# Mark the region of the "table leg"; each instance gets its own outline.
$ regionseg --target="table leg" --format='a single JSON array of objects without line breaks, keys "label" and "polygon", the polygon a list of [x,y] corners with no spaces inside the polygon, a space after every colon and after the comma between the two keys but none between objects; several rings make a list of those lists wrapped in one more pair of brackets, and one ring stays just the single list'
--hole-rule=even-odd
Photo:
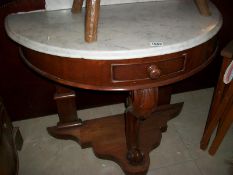
[{"label": "table leg", "polygon": [[76,96],[74,91],[68,88],[63,86],[57,85],[56,88],[56,94],[55,92],[54,98],[56,102],[58,113],[59,118],[59,122],[57,126],[60,128],[65,127],[79,125],[82,123],[80,119],[78,118],[76,105],[75,100]]},{"label": "table leg", "polygon": [[99,16],[100,4],[100,0],[86,0],[86,11],[85,28],[85,41],[88,42],[93,42],[97,40],[97,34],[98,24]]},{"label": "table leg", "polygon": [[139,148],[139,140],[140,120],[143,120],[150,116],[157,106],[158,102],[158,88],[148,88],[150,89],[136,90],[132,91],[129,98],[130,104],[126,111],[126,141],[128,150],[127,154],[127,158],[131,164],[139,164],[143,162],[143,154]]},{"label": "table leg", "polygon": [[83,0],[73,0],[72,10],[71,8],[72,13],[77,13],[81,12],[83,4]]}]

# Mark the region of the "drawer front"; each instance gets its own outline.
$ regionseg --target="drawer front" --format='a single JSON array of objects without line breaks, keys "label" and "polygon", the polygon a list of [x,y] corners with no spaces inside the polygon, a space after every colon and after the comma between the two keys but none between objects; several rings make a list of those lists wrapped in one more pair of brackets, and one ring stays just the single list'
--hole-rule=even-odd
[{"label": "drawer front", "polygon": [[149,79],[154,80],[171,76],[173,75],[174,76],[179,74],[185,71],[186,58],[187,56],[188,55],[184,54],[179,57],[166,59],[166,60],[157,61],[145,63],[131,64],[112,64],[112,81],[115,82],[128,82],[132,81],[149,80]]},{"label": "drawer front", "polygon": [[216,52],[216,38],[214,38],[196,47],[185,50],[175,53],[144,58],[140,58],[116,60],[91,60],[80,58],[71,58],[61,57],[45,54],[25,48],[21,51],[22,58],[28,66],[40,74],[56,82],[66,85],[80,88],[96,90],[102,90],[113,91],[111,90],[124,91],[135,90],[147,88],[164,86],[182,80],[191,76],[203,69],[212,61]]}]

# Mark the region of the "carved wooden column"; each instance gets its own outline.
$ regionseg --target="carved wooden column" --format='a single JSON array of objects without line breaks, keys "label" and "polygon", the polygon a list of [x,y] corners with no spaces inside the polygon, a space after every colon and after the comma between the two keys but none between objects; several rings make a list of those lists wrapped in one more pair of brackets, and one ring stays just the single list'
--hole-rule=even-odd
[{"label": "carved wooden column", "polygon": [[135,90],[130,93],[129,101],[130,105],[127,109],[126,112],[126,139],[128,151],[127,156],[127,158],[131,164],[139,164],[143,162],[143,154],[139,148],[139,137],[140,123],[145,119],[150,116],[157,106],[158,100],[158,88],[147,88],[149,89]]},{"label": "carved wooden column", "polygon": [[70,89],[63,86],[57,85],[56,86],[56,92],[54,96],[54,100],[56,101],[59,118],[58,128],[59,127],[67,127],[72,126],[81,125],[82,122],[81,121],[78,117],[77,113],[76,109],[77,111],[75,100],[76,96],[74,91]]},{"label": "carved wooden column", "polygon": [[86,0],[86,10],[85,27],[85,41],[88,42],[93,42],[97,40],[97,32],[99,16],[100,6],[100,0]]}]

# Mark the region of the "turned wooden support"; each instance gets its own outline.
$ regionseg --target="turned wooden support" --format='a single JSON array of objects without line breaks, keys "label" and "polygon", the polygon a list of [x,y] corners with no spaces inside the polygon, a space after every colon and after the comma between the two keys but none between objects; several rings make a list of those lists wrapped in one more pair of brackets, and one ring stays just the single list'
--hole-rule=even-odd
[{"label": "turned wooden support", "polygon": [[150,116],[157,106],[158,100],[158,88],[147,88],[149,89],[135,90],[130,93],[129,100],[130,105],[127,109],[125,114],[126,116],[126,140],[128,151],[127,156],[128,161],[129,159],[130,164],[136,165],[142,163],[143,163],[143,154],[139,148],[139,139],[140,125],[141,121],[145,119]]},{"label": "turned wooden support", "polygon": [[86,0],[86,10],[85,27],[85,41],[91,43],[89,42],[93,42],[97,40],[97,32],[99,16],[100,6],[100,0]]},{"label": "turned wooden support", "polygon": [[81,12],[83,4],[83,0],[75,0],[73,1],[72,10],[71,8],[72,13],[77,13]]},{"label": "turned wooden support", "polygon": [[211,14],[209,9],[208,0],[195,0],[196,3],[199,10],[201,14],[201,15],[206,16],[210,16]]},{"label": "turned wooden support", "polygon": [[56,85],[56,92],[54,96],[54,100],[56,101],[57,108],[59,119],[58,127],[66,127],[75,125],[79,125],[82,123],[80,119],[78,118],[76,104],[75,100],[76,96],[74,91],[71,89],[64,87],[65,86]]}]

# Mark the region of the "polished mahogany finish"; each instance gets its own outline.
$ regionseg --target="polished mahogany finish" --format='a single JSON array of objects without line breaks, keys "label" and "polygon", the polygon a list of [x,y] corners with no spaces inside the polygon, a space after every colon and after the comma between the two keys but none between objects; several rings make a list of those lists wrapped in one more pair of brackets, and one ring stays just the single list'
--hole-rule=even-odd
[{"label": "polished mahogany finish", "polygon": [[[57,104],[60,121],[57,126],[48,128],[49,133],[54,136],[60,138],[71,138],[77,140],[81,145],[92,146],[97,156],[103,158],[110,159],[118,163],[126,174],[146,174],[149,166],[149,152],[159,145],[161,138],[161,133],[166,131],[168,121],[178,115],[182,107],[182,103],[162,106],[158,106],[159,96],[158,87],[170,84],[188,77],[201,70],[211,62],[216,52],[216,36],[208,41],[196,47],[176,53],[145,58],[114,60],[93,60],[78,58],[68,58],[50,55],[38,52],[22,47],[20,54],[27,65],[40,74],[58,83],[67,86],[65,87],[57,86],[57,92],[55,96]],[[69,86],[86,89],[112,91],[129,91],[128,104],[124,115],[112,116],[104,118],[81,122],[78,118],[75,112],[74,101],[74,94]],[[68,108],[63,108],[66,103]],[[125,116],[125,123],[123,118]]]},{"label": "polished mahogany finish", "polygon": [[158,88],[150,88],[146,89],[143,89],[135,90],[130,93],[129,100],[128,100],[130,105],[127,108],[125,114],[126,119],[125,123],[126,127],[126,141],[128,150],[127,155],[128,161],[132,164],[139,164],[143,162],[143,153],[140,151],[139,146],[139,138],[140,122],[142,122],[142,120],[147,119],[156,108],[158,103]]},{"label": "polished mahogany finish", "polygon": [[[103,159],[112,160],[118,164],[127,175],[145,175],[147,172],[150,164],[149,153],[159,145],[161,140],[163,130],[161,129],[167,126],[167,121],[173,118],[179,114],[181,110],[183,103],[176,104],[159,106],[156,111],[152,113],[150,117],[146,120],[140,121],[140,131],[138,137],[139,141],[137,145],[138,149],[136,160],[131,157],[127,158],[128,150],[126,141],[125,136],[125,119],[124,115],[120,115],[112,116],[96,119],[84,121],[82,126],[77,127],[61,128],[61,129],[55,126],[53,127],[49,127],[48,130],[50,134],[57,138],[63,139],[67,139],[67,138],[75,140],[77,142],[84,148],[92,147],[93,150],[96,156]],[[141,159],[141,152],[143,156],[143,159]],[[132,117],[133,121],[136,117]]]},{"label": "polished mahogany finish", "polygon": [[[23,59],[27,65],[40,74],[54,81],[70,86],[87,89],[98,90],[133,90],[167,85],[184,79],[198,72],[210,63],[216,52],[216,38],[214,38],[199,46],[183,51],[165,55],[146,58],[122,60],[98,60],[78,59],[55,56],[38,52],[25,48],[20,51]],[[151,79],[148,73],[148,67],[152,65],[157,65],[161,72],[160,77],[155,80]]]},{"label": "polished mahogany finish", "polygon": [[[0,94],[4,100],[5,105],[12,120],[19,120],[44,116],[55,113],[56,111],[56,105],[53,99],[55,89],[52,83],[46,79],[34,73],[22,62],[18,53],[18,45],[8,38],[5,32],[4,25],[4,19],[8,14],[26,11],[42,9],[45,7],[44,0],[16,0],[6,5],[1,4],[0,15],[0,49],[1,47],[0,58],[1,62],[0,67]],[[164,105],[165,101],[168,105],[171,92],[172,93],[180,93],[186,91],[194,90],[211,87],[217,83],[217,79],[221,63],[221,58],[217,52],[217,58],[205,69],[191,77],[168,86],[164,89],[162,86],[159,90],[163,97],[159,99]],[[79,109],[116,103],[123,103],[127,95],[127,92],[101,92],[88,90],[78,89],[78,99],[76,102]],[[212,1],[220,11],[223,17],[223,26],[219,34],[219,48],[223,49],[226,45],[233,37],[233,28],[232,17],[233,13],[232,8],[233,4],[233,0],[212,0]],[[14,73],[8,71],[14,69]]]},{"label": "polished mahogany finish", "polygon": [[[0,4],[0,63],[0,96],[4,99],[4,103],[9,114],[12,120],[21,120],[25,119],[45,116],[50,115],[56,113],[57,110],[55,101],[53,99],[55,88],[52,82],[45,78],[35,73],[26,66],[22,60],[19,54],[19,45],[12,41],[7,35],[5,31],[4,25],[4,21],[5,17],[11,13],[13,13],[43,9],[45,8],[45,4],[44,0],[16,0],[6,4]],[[74,89],[76,94],[78,91],[78,99],[76,102],[78,109],[82,109],[99,106],[120,103],[124,102],[127,96],[127,92],[105,92],[93,91],[81,89]],[[165,99],[161,99],[162,104],[169,103],[169,95]],[[161,91],[164,94],[170,94],[167,92],[167,88]],[[169,90],[169,91],[171,95],[171,91]],[[91,101],[88,99],[92,99]],[[166,99],[168,100],[166,103]]]},{"label": "polished mahogany finish", "polygon": [[153,65],[152,65],[148,67],[147,70],[150,78],[152,79],[156,79],[160,77],[161,73],[161,70],[157,67],[159,66]]},{"label": "polished mahogany finish", "polygon": [[54,96],[54,100],[55,100],[57,105],[57,109],[59,117],[60,122],[58,124],[59,127],[66,127],[76,125],[81,125],[82,123],[81,119],[79,119],[76,111],[77,109],[75,101],[76,96],[75,91],[71,89],[61,85],[56,85],[56,92]]}]

